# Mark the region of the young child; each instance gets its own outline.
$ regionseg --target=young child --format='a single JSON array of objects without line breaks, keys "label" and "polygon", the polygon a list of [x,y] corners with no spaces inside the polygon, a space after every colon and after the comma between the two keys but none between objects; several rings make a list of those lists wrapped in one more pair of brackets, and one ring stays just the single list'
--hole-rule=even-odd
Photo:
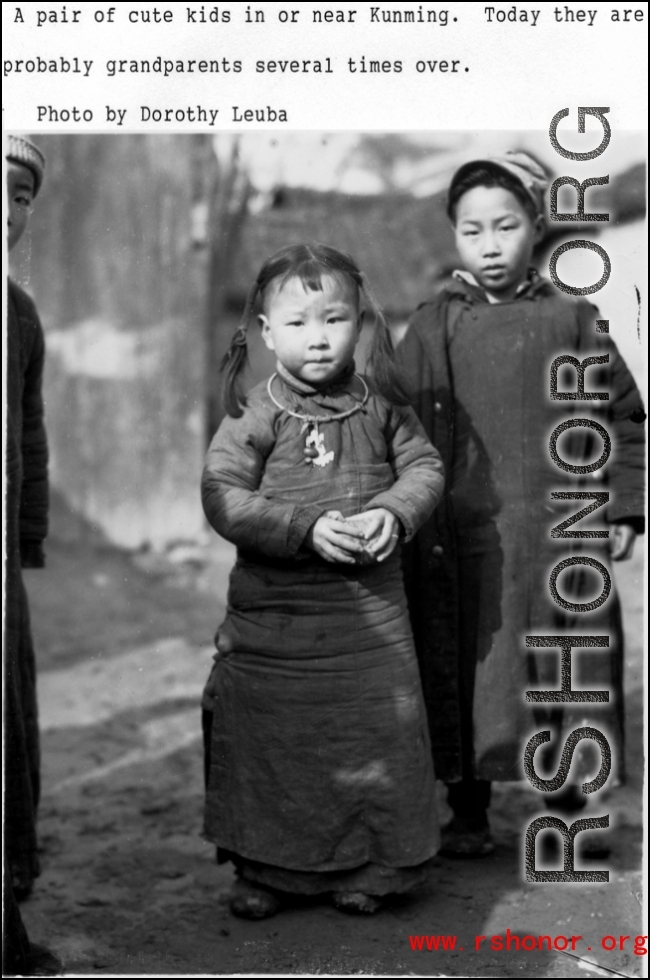
[{"label": "young child", "polygon": [[[44,336],[34,302],[12,279],[8,279],[7,356],[7,423],[5,523],[6,529],[4,664],[4,764],[5,768],[4,827],[4,873],[3,968],[8,974],[55,975],[62,966],[48,950],[29,942],[16,902],[29,896],[40,869],[37,850],[36,817],[40,787],[40,762],[36,691],[36,672],[27,598],[22,579],[21,567],[38,568],[44,565],[42,542],[46,535],[48,506],[47,445],[43,418],[42,379],[44,360]],[[43,154],[30,140],[12,135],[7,137],[7,237],[9,250],[13,249],[25,231],[33,203],[43,182],[45,163]]]},{"label": "young child", "polygon": [[[202,485],[204,511],[215,531],[238,546],[238,558],[230,579],[227,617],[216,635],[217,656],[204,699],[207,764],[206,836],[218,845],[218,860],[233,860],[239,876],[230,901],[234,914],[259,918],[277,911],[283,895],[331,893],[340,909],[375,912],[384,894],[405,892],[424,880],[438,843],[433,773],[425,714],[401,574],[398,539],[409,540],[441,498],[443,467],[397,383],[388,328],[364,277],[348,256],[322,244],[281,249],[264,264],[249,296],[244,316],[225,361],[225,404],[229,413],[208,450]],[[276,373],[242,399],[240,373],[246,361],[246,327],[259,297],[262,338],[277,357]],[[368,378],[355,373],[354,354],[362,325],[362,301],[376,318]]]},{"label": "young child", "polygon": [[[500,159],[470,161],[456,172],[448,192],[448,212],[464,267],[434,300],[420,306],[398,351],[418,415],[447,466],[449,494],[420,532],[406,557],[405,577],[428,714],[437,776],[447,782],[454,818],[442,837],[442,852],[462,856],[484,856],[494,850],[487,817],[492,781],[524,779],[522,760],[527,738],[551,722],[554,749],[561,745],[562,710],[545,715],[524,702],[524,692],[532,687],[557,687],[559,653],[525,651],[526,634],[621,633],[618,600],[611,596],[603,613],[568,617],[552,602],[548,589],[549,572],[577,542],[552,540],[550,530],[577,507],[557,511],[550,492],[576,488],[548,456],[548,436],[576,407],[599,412],[616,448],[606,469],[611,495],[606,518],[612,526],[610,556],[615,561],[630,557],[635,533],[643,530],[643,412],[639,393],[613,342],[595,330],[596,309],[584,299],[569,299],[530,267],[533,250],[543,231],[544,172],[527,154],[509,153]],[[563,354],[586,355],[609,353],[606,367],[589,367],[587,390],[609,390],[609,400],[584,403],[550,400],[549,371],[553,359]],[[618,695],[610,705],[586,705],[597,728],[604,720],[615,738],[619,727],[622,652],[613,635],[611,651],[583,652],[573,671],[592,681],[600,675]],[[572,587],[575,597],[593,587],[583,574],[561,580],[565,596]],[[544,797],[548,803],[573,805],[574,791]],[[564,390],[575,390],[575,371]],[[602,689],[603,682],[582,685]]]}]

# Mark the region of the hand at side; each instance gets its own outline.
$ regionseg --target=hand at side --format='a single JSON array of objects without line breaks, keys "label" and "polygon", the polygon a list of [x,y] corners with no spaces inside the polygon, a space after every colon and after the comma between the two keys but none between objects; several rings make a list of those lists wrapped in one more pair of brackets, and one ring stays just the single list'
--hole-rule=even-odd
[{"label": "hand at side", "polygon": [[620,561],[629,559],[632,556],[636,534],[635,530],[631,525],[625,524],[614,524],[611,529],[609,546],[610,556],[613,561]]}]

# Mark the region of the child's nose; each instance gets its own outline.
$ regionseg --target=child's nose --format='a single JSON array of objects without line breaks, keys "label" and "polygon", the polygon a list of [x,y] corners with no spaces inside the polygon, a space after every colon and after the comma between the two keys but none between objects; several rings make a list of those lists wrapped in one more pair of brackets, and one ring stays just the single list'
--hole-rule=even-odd
[{"label": "child's nose", "polygon": [[309,335],[309,346],[312,348],[325,348],[329,345],[329,341],[325,327],[319,324],[312,325]]},{"label": "child's nose", "polygon": [[500,250],[498,238],[494,233],[488,231],[485,234],[483,240],[483,255],[489,255],[498,254]]}]

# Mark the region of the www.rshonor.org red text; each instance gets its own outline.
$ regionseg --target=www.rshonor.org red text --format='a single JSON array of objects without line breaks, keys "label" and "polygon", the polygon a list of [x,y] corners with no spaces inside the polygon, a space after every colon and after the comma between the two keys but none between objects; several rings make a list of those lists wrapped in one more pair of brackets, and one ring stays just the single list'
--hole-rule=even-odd
[{"label": "www.rshonor.org red text", "polygon": [[[576,936],[525,935],[520,937],[508,928],[504,935],[475,935],[473,949],[480,950],[485,942],[492,951],[517,951],[550,950],[578,952],[590,952],[593,947],[587,944],[587,940],[580,935]],[[458,945],[461,940],[455,935],[418,935],[409,937],[411,949],[415,951],[463,951],[466,947]],[[631,951],[639,957],[647,954],[647,935],[634,936],[626,935],[613,936],[609,935],[602,938],[596,947],[611,953],[614,949]]]}]

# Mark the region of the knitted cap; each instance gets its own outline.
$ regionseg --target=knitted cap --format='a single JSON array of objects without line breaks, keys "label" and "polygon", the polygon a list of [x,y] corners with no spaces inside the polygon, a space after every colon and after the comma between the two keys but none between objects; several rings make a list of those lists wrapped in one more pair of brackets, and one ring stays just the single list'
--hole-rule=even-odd
[{"label": "knitted cap", "polygon": [[529,155],[522,151],[507,151],[505,154],[472,161],[461,166],[452,179],[450,186],[450,192],[456,184],[474,170],[481,166],[487,166],[503,170],[518,179],[529,197],[532,201],[538,214],[542,214],[544,210],[544,193],[548,185],[546,175],[538,163]]},{"label": "knitted cap", "polygon": [[43,181],[45,166],[45,157],[38,147],[28,139],[10,134],[7,138],[7,146],[6,159],[26,167],[34,174],[34,197],[38,193]]}]

